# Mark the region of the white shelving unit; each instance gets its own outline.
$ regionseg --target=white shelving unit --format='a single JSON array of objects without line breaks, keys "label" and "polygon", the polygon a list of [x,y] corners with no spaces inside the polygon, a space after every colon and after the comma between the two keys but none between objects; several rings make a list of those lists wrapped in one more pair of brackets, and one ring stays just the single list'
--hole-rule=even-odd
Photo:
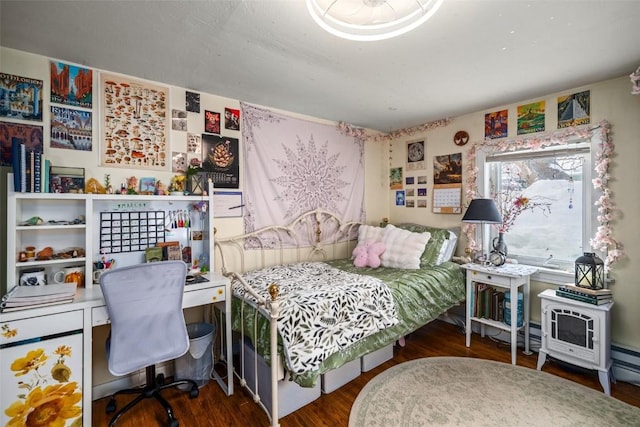
[{"label": "white shelving unit", "polygon": [[[517,345],[517,331],[523,329],[525,337],[525,354],[530,354],[529,345],[529,310],[530,276],[538,270],[534,267],[509,264],[498,267],[470,263],[460,266],[466,270],[466,346],[470,348],[472,328],[472,321],[481,324],[481,335],[484,336],[486,325],[509,332],[511,341],[512,364],[516,365]],[[483,283],[491,286],[508,289],[510,293],[511,314],[510,325],[505,323],[486,318],[474,317],[471,299],[475,283]],[[518,328],[517,323],[518,291],[522,287],[523,297],[523,324]]]},{"label": "white shelving unit", "polygon": [[[8,289],[19,283],[21,273],[34,268],[44,268],[48,283],[53,283],[53,275],[65,267],[83,265],[85,270],[85,287],[93,286],[92,279],[93,263],[99,261],[102,256],[100,245],[100,212],[125,212],[133,210],[161,210],[167,212],[179,210],[192,211],[192,206],[202,201],[208,201],[208,209],[203,219],[197,218],[192,214],[189,228],[182,230],[180,244],[192,246],[192,259],[205,252],[212,272],[213,268],[213,235],[208,231],[213,229],[213,209],[212,196],[175,196],[119,195],[36,193],[17,193],[13,191],[13,180],[10,174],[8,181],[7,230],[7,264],[6,281]],[[70,248],[79,248],[80,256],[45,260],[30,259],[24,262],[19,260],[19,254],[28,246],[34,246],[37,252],[46,247],[51,247],[56,254]],[[130,265],[145,262],[144,251],[139,251],[104,254],[106,257],[116,259],[116,265]],[[202,232],[202,241],[192,241],[190,232],[199,227]],[[40,225],[19,225],[33,217],[40,217],[44,222]],[[62,224],[84,217],[84,223]],[[168,229],[168,235],[177,230]],[[212,195],[212,187],[208,193]]]}]

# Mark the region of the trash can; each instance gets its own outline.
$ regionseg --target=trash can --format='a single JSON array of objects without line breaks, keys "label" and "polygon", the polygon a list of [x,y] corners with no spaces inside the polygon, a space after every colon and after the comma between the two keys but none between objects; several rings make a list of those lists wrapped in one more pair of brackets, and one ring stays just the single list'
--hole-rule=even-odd
[{"label": "trash can", "polygon": [[[215,328],[214,324],[204,323],[195,323],[186,325],[190,343],[189,350],[184,355],[175,360],[175,377],[178,379],[192,379],[201,387],[205,385],[209,382],[212,369],[212,347]],[[189,390],[189,385],[178,386],[183,390]]]}]

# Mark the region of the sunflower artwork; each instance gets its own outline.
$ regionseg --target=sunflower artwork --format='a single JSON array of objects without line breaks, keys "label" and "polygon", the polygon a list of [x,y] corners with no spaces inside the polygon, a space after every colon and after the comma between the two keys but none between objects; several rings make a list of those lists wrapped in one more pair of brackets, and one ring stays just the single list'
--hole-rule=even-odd
[{"label": "sunflower artwork", "polygon": [[[73,346],[61,343],[59,338],[37,342],[35,347],[26,345],[7,348],[3,351],[12,350],[10,357],[5,358],[9,352],[3,354],[2,375],[3,390],[2,403],[3,408],[1,425],[30,427],[51,426],[67,426],[78,427],[82,426],[82,378],[74,378],[74,372],[81,373],[81,355],[74,356]],[[11,361],[9,367],[4,364]],[[81,348],[81,341],[76,348]]]}]

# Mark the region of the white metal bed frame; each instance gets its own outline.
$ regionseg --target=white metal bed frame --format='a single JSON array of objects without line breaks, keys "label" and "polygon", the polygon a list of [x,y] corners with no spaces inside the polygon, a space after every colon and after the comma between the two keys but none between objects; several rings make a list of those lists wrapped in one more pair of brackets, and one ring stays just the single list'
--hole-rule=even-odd
[{"label": "white metal bed frame", "polygon": [[[255,394],[248,385],[245,376],[244,362],[239,373],[235,368],[234,373],[239,379],[241,385],[252,395],[253,399],[268,415],[272,426],[279,426],[278,403],[278,383],[281,377],[277,346],[278,338],[277,320],[281,311],[278,299],[279,287],[276,283],[269,285],[270,298],[262,298],[241,276],[248,269],[252,270],[279,264],[329,259],[348,258],[357,242],[357,230],[361,223],[354,221],[343,221],[334,214],[325,210],[318,209],[302,214],[287,226],[269,226],[241,235],[223,238],[215,238],[214,242],[220,261],[220,272],[232,281],[237,280],[244,287],[246,294],[253,296],[258,302],[259,307],[265,312],[270,320],[271,388],[271,414],[260,398],[258,383],[258,353],[256,348],[253,361]],[[259,259],[249,263],[246,258],[246,243],[259,251]],[[232,258],[235,254],[239,260],[237,271],[231,267]],[[242,361],[245,359],[244,346],[240,345]],[[241,343],[245,340],[243,324],[241,331]],[[254,320],[254,335],[257,328]],[[242,320],[244,323],[244,310],[242,312]]]}]

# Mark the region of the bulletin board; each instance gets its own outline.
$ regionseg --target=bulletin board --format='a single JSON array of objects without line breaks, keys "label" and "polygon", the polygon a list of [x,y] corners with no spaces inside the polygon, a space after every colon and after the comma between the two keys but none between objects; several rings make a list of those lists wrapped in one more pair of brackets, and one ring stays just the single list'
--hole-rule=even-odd
[{"label": "bulletin board", "polygon": [[154,247],[159,242],[165,242],[165,211],[129,211],[127,212],[100,212],[100,246],[101,252],[105,254],[112,253],[118,253],[142,251],[149,247]]}]

